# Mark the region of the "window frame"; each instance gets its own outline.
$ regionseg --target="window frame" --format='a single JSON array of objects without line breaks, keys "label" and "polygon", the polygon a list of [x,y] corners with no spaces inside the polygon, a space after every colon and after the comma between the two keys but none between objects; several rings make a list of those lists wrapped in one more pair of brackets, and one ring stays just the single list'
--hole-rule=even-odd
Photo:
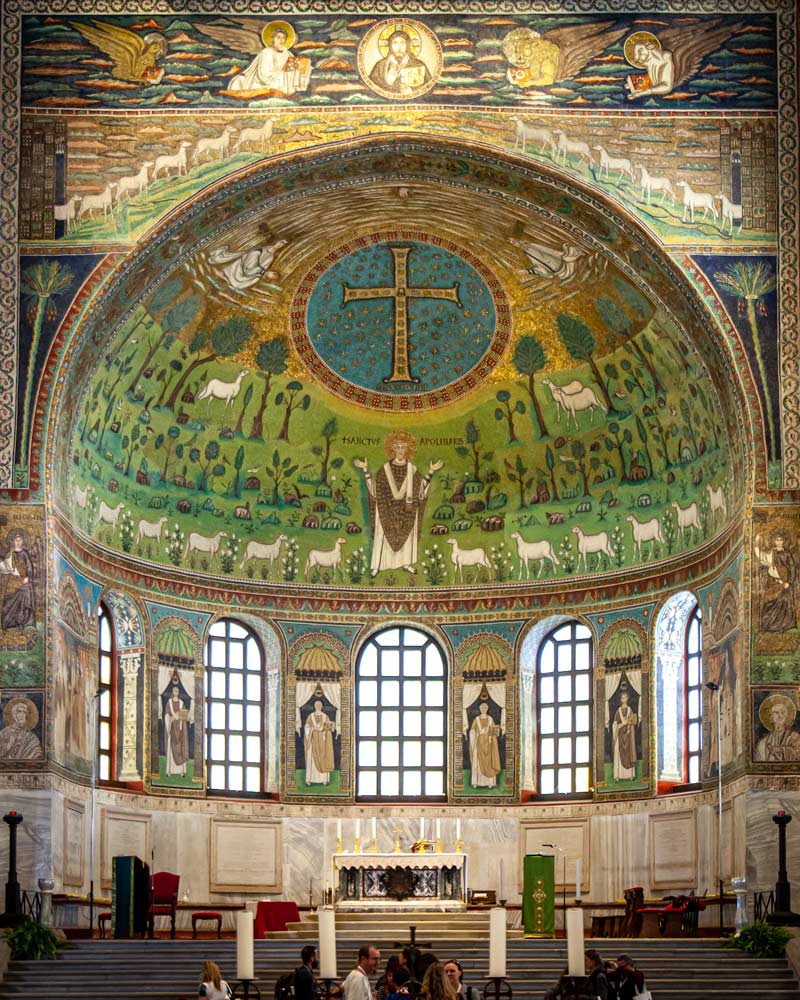
[{"label": "window frame", "polygon": [[[98,605],[97,619],[98,623],[97,650],[97,690],[95,726],[96,732],[95,764],[98,784],[113,784],[116,780],[116,724],[117,702],[116,692],[117,678],[117,649],[113,615],[107,605],[102,600]],[[110,641],[109,648],[103,648],[103,620],[107,623]],[[109,739],[107,748],[103,748],[102,732],[104,724],[108,726]],[[108,659],[108,681],[103,681],[103,662]],[[108,776],[102,777],[102,760],[108,760]],[[108,695],[108,713],[103,711],[104,697]]]},{"label": "window frame", "polygon": [[[208,795],[252,799],[273,797],[266,790],[267,751],[265,733],[267,704],[265,654],[261,639],[249,624],[233,616],[223,616],[208,625],[203,646],[203,742],[206,791]],[[259,757],[258,762],[259,790],[247,790],[247,771],[248,765],[247,740],[256,735],[255,730],[247,730],[245,726],[248,708],[257,705],[259,712],[258,733]],[[225,665],[221,667],[210,664],[212,642],[225,643]],[[260,663],[257,669],[247,669],[247,642],[254,641]],[[230,729],[230,705],[241,706],[243,724],[240,730]],[[212,726],[212,705],[224,705],[225,729]],[[258,687],[258,701],[247,697],[247,675],[259,674]],[[230,666],[232,644],[240,644],[243,648],[241,671]],[[212,787],[212,768],[220,766],[225,770],[226,783],[224,787]],[[213,675],[224,675],[225,698],[213,697]],[[223,736],[225,756],[219,759],[211,757],[213,737]],[[231,787],[229,780],[231,767],[242,767],[242,789]],[[232,675],[240,675],[243,679],[241,697],[232,697],[230,693]],[[242,737],[242,760],[231,756],[231,738]],[[231,636],[231,625],[247,632],[245,637]],[[213,634],[213,630],[222,626],[226,629],[224,635]]]},{"label": "window frame", "polygon": [[[687,617],[684,632],[683,655],[684,687],[683,711],[684,767],[684,782],[689,785],[696,785],[702,780],[703,678],[702,632],[703,618],[700,606],[697,602]],[[698,748],[694,751],[690,750],[689,734],[691,726],[697,726],[698,736]],[[693,685],[689,684],[690,660],[697,660],[697,683]],[[698,714],[690,718],[690,692],[696,692],[697,696]],[[689,649],[694,625],[697,624],[697,650]],[[697,774],[692,776],[692,762],[696,762]]]},{"label": "window frame", "polygon": [[[389,625],[371,634],[358,651],[354,672],[354,766],[355,800],[361,803],[410,802],[415,801],[428,804],[446,802],[448,798],[449,754],[449,664],[443,643],[431,633],[411,624],[399,623]],[[442,683],[442,704],[427,708],[423,695],[419,705],[404,706],[402,690],[403,681],[419,681],[424,684],[426,680]],[[379,686],[382,680],[397,681],[401,687],[397,705],[382,707],[379,696],[376,705],[361,703],[361,680],[375,680]],[[360,777],[363,772],[377,774],[376,786],[379,790],[381,772],[397,770],[400,777],[400,789],[396,795],[359,794]],[[442,794],[431,795],[402,793],[402,774],[409,771],[420,772],[422,789],[427,773],[441,773]],[[419,674],[405,674],[403,668],[403,653],[410,650],[421,651],[423,661]],[[399,715],[398,732],[396,736],[381,733],[380,719],[383,711],[397,711]],[[419,736],[403,734],[403,714],[413,712],[421,712],[422,720]],[[442,675],[425,675],[425,650],[432,647],[437,652],[442,664]],[[382,652],[399,652],[398,674],[381,674],[380,660]],[[425,711],[442,715],[442,733],[429,735],[425,733]],[[384,743],[398,743],[397,765],[381,765],[381,748]],[[367,741],[376,743],[376,765],[362,765],[359,760],[362,743]],[[361,667],[366,651],[375,648],[378,661],[375,675],[362,675]],[[403,747],[419,742],[421,763],[417,765],[403,764]],[[442,748],[442,765],[425,764],[425,746],[440,743]],[[376,735],[362,732],[362,711],[374,711],[377,715]],[[379,644],[379,637],[398,631],[398,641],[396,645]],[[409,644],[404,642],[406,631],[424,638],[423,643]]]},{"label": "window frame", "polygon": [[[535,672],[536,722],[536,798],[549,801],[580,800],[591,800],[593,792],[594,718],[594,635],[586,624],[577,619],[571,619],[557,624],[544,635],[536,652]],[[560,729],[558,723],[558,708],[570,706],[573,713],[573,728],[567,733]],[[568,701],[560,699],[555,678],[571,677],[572,698]],[[586,707],[588,711],[588,731],[575,730],[575,707]],[[571,792],[557,791],[559,769],[569,767],[571,774]],[[554,727],[551,733],[542,733],[541,721],[543,708],[552,707],[554,714]],[[588,699],[574,698],[576,676],[588,676]],[[542,764],[542,739],[552,738],[554,745],[553,764]],[[584,670],[577,670],[575,652],[577,645],[588,646],[588,667]],[[542,672],[541,665],[544,652],[550,643],[555,644],[552,672]],[[588,760],[576,762],[577,739],[589,736]],[[572,664],[568,670],[558,670],[558,651],[569,646]],[[559,762],[559,741],[567,736],[571,740],[570,761]],[[542,701],[542,678],[554,678],[552,700]],[[554,791],[542,792],[542,779],[545,769],[554,771]],[[576,772],[585,768],[588,773],[587,789],[576,790]],[[569,639],[556,639],[555,635],[568,627]],[[588,634],[580,636],[576,634],[579,628]]]}]

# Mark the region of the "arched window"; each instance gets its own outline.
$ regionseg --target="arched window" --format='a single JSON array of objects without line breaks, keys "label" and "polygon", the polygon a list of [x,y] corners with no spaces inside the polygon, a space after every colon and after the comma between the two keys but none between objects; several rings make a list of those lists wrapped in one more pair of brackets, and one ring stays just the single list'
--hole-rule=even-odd
[{"label": "arched window", "polygon": [[244,625],[231,619],[221,619],[210,626],[205,645],[205,720],[207,776],[209,791],[256,796],[264,791],[263,736],[264,675],[262,648],[255,634]]},{"label": "arched window", "polygon": [[702,614],[695,595],[689,591],[682,591],[671,596],[659,613],[655,633],[657,753],[659,792],[668,792],[677,784],[698,782],[701,778],[703,680],[702,651]]},{"label": "arched window", "polygon": [[686,694],[685,716],[686,780],[690,783],[699,782],[702,745],[702,613],[697,604],[688,618],[685,634],[684,665],[685,673],[684,686]]},{"label": "arched window", "polygon": [[98,688],[99,696],[97,700],[97,768],[98,780],[102,782],[111,781],[114,777],[114,732],[113,719],[115,707],[115,699],[114,695],[116,678],[115,661],[115,648],[113,622],[110,613],[102,602],[98,608]]},{"label": "arched window", "polygon": [[546,635],[538,649],[536,673],[538,717],[538,789],[540,794],[549,796],[589,793],[591,785],[591,741],[593,643],[590,629],[574,620],[558,626]]},{"label": "arched window", "polygon": [[390,628],[371,637],[359,653],[356,670],[356,785],[358,799],[398,798],[437,801],[444,800],[446,795],[446,671],[444,653],[430,636],[414,628],[403,626]]}]

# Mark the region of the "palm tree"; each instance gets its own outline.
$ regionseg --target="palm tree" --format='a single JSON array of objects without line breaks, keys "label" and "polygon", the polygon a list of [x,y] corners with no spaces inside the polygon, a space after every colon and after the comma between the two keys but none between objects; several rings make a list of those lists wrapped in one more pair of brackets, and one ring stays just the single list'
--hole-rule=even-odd
[{"label": "palm tree", "polygon": [[760,315],[766,315],[766,306],[760,300],[774,290],[776,286],[775,273],[765,261],[753,262],[738,261],[728,266],[725,271],[714,273],[715,280],[737,299],[739,317],[746,311],[751,338],[761,380],[770,438],[770,458],[775,459],[777,455],[777,441],[774,423],[772,401],[759,332],[757,327],[756,304]]},{"label": "palm tree", "polygon": [[22,430],[19,438],[20,446],[20,457],[27,452],[27,439],[29,427],[29,413],[37,362],[37,358],[43,326],[45,319],[54,320],[56,316],[55,308],[50,304],[50,300],[69,291],[74,279],[74,271],[59,260],[42,260],[23,272],[21,280],[21,294],[29,300],[26,316],[32,329],[25,384],[22,411]]}]

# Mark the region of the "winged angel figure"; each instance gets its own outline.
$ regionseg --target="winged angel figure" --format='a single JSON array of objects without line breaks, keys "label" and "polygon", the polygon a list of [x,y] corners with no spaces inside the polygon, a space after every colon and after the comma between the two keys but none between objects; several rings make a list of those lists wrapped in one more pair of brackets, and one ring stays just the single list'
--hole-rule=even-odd
[{"label": "winged angel figure", "polygon": [[547,86],[556,82],[573,78],[585,66],[603,51],[618,41],[625,33],[626,29],[612,29],[613,20],[602,22],[593,22],[572,25],[551,30],[542,34],[530,28],[517,28],[508,33],[502,42],[503,51],[510,64],[507,74],[508,81],[522,88],[534,86]]},{"label": "winged angel figure", "polygon": [[216,23],[196,25],[200,32],[234,50],[244,52],[255,57],[243,73],[232,78],[227,93],[247,98],[266,91],[274,91],[286,97],[307,89],[311,73],[311,61],[306,57],[296,57],[290,51],[296,40],[296,34],[291,25],[283,21],[271,22],[260,32],[255,28],[251,19],[236,19],[236,24]]},{"label": "winged angel figure", "polygon": [[164,69],[158,65],[158,60],[167,53],[168,43],[164,35],[154,32],[141,36],[130,30],[117,25],[94,20],[91,24],[74,22],[69,22],[81,35],[112,58],[114,64],[110,74],[115,78],[144,85],[159,84],[164,75]]},{"label": "winged angel figure", "polygon": [[632,33],[625,41],[624,50],[627,61],[633,66],[645,70],[645,74],[632,74],[627,78],[626,87],[629,91],[628,99],[633,100],[644,96],[668,94],[698,71],[705,57],[718,49],[741,28],[743,23],[723,24],[719,18],[703,24],[698,23],[667,29],[656,36],[647,30]]}]

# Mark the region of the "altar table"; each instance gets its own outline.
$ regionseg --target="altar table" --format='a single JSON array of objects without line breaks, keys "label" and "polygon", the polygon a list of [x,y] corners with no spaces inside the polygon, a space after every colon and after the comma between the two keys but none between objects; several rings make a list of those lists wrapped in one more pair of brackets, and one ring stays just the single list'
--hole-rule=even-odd
[{"label": "altar table", "polygon": [[333,855],[335,908],[346,910],[427,909],[436,910],[462,910],[466,908],[467,889],[466,878],[466,855],[462,853],[338,853]]}]

